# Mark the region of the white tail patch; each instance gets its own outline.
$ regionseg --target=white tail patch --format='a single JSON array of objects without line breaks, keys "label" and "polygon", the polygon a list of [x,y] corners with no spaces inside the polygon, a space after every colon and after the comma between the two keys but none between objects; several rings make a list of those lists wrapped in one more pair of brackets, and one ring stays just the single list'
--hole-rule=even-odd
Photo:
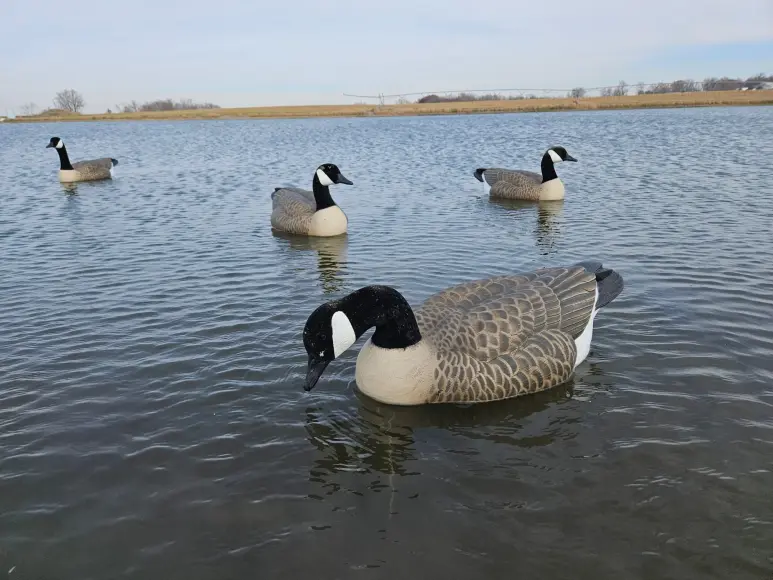
[{"label": "white tail patch", "polygon": [[554,163],[562,162],[564,160],[552,149],[551,148],[548,152],[551,159]]},{"label": "white tail patch", "polygon": [[585,360],[589,353],[592,339],[594,319],[598,311],[596,307],[598,300],[598,282],[595,287],[595,294],[593,306],[589,319],[583,331],[575,340],[577,355],[574,367],[575,368]]},{"label": "white tail patch", "polygon": [[336,311],[333,315],[331,320],[332,332],[332,339],[335,359],[339,356],[356,342],[357,338],[351,323],[346,314],[341,311]]},{"label": "white tail patch", "polygon": [[319,181],[323,186],[328,186],[333,185],[333,182],[328,176],[322,169],[317,169],[316,174]]}]

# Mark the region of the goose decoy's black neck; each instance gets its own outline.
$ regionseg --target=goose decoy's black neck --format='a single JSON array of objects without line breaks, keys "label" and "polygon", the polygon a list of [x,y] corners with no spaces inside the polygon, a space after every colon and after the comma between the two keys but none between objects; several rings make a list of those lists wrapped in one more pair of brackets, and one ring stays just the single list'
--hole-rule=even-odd
[{"label": "goose decoy's black neck", "polygon": [[60,160],[60,170],[73,170],[64,142],[58,137],[52,137],[49,142],[46,148],[55,148]]}]

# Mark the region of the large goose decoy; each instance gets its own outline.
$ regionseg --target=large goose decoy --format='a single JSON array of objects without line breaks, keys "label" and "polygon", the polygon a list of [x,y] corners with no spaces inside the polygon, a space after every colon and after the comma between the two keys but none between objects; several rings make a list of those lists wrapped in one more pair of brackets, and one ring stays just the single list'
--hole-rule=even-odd
[{"label": "large goose decoy", "polygon": [[49,142],[46,148],[55,148],[59,156],[60,162],[59,181],[63,183],[70,183],[84,181],[90,181],[106,179],[112,179],[112,169],[119,164],[115,158],[102,158],[71,163],[64,143],[59,137],[52,137]]},{"label": "large goose decoy", "polygon": [[578,161],[569,154],[564,147],[556,146],[548,149],[542,157],[541,166],[541,174],[524,170],[512,170],[500,168],[477,168],[474,173],[475,178],[482,182],[485,180],[490,186],[490,197],[499,198],[530,201],[551,201],[564,199],[565,188],[563,183],[557,175],[554,164],[564,161]]},{"label": "large goose decoy", "polygon": [[334,236],[346,233],[348,224],[347,216],[334,201],[330,195],[329,186],[336,184],[352,185],[351,181],[344,177],[335,164],[328,163],[319,166],[315,172],[312,184],[312,191],[290,187],[276,188],[272,194],[272,204],[271,225],[276,230],[294,234],[325,237]]},{"label": "large goose decoy", "polygon": [[312,389],[329,363],[350,347],[371,327],[376,330],[358,354],[355,377],[358,388],[369,397],[386,404],[415,405],[430,403],[473,403],[506,399],[553,388],[569,380],[574,370],[589,355],[594,319],[599,309],[613,301],[623,290],[623,279],[616,271],[604,268],[601,263],[589,261],[566,267],[553,267],[517,275],[501,276],[458,284],[432,296],[415,312],[398,290],[387,286],[366,286],[343,298],[323,304],[310,315],[304,328],[303,339],[308,356],[305,390]]}]

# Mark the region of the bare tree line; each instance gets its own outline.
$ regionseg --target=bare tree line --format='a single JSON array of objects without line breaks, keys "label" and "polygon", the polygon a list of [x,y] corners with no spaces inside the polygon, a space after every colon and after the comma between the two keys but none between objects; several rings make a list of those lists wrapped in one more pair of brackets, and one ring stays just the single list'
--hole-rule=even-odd
[{"label": "bare tree line", "polygon": [[30,102],[25,104],[20,107],[20,114],[23,116],[32,116],[38,113],[38,106],[34,103]]},{"label": "bare tree line", "polygon": [[[160,111],[187,110],[221,108],[217,105],[212,103],[198,103],[190,99],[181,99],[177,101],[170,99],[161,99],[142,103],[133,100],[129,103],[115,106],[117,111],[127,113],[137,112]],[[85,99],[81,93],[73,89],[67,89],[57,92],[53,101],[53,107],[39,112],[39,108],[34,102],[26,103],[20,107],[21,116],[33,116],[39,114],[44,115],[62,111],[79,114],[85,106]],[[111,109],[107,109],[107,113],[112,113]]]},{"label": "bare tree line", "polygon": [[628,95],[629,89],[628,84],[624,81],[619,81],[618,85],[614,87],[606,87],[602,88],[600,92],[602,97],[607,96],[615,96],[615,97]]},{"label": "bare tree line", "polygon": [[[762,83],[773,82],[773,75],[761,73],[745,79],[724,77],[720,78],[710,77],[700,81],[689,79],[681,79],[669,82],[653,83],[638,83],[633,86],[622,80],[614,86],[588,88],[580,87],[573,88],[566,93],[567,98],[579,99],[588,96],[590,91],[597,91],[603,97],[620,97],[632,94],[658,94],[709,91],[753,89],[760,88]],[[506,95],[496,92],[490,92],[483,94],[477,94],[472,91],[465,91],[454,94],[441,95],[436,93],[426,94],[417,99],[415,103],[435,103],[527,99],[554,98],[550,95],[538,96],[532,92],[526,94],[524,89],[519,95]],[[397,98],[397,104],[407,104],[411,102],[406,95],[390,95]],[[531,89],[531,91],[541,90],[546,92],[550,89]],[[380,95],[381,100],[386,96]]]},{"label": "bare tree line", "polygon": [[[463,92],[456,95],[448,95],[442,96],[435,94],[426,95],[417,100],[417,103],[429,103],[452,102],[478,101],[507,100],[518,100],[526,98],[536,98],[536,96],[532,97],[526,97],[519,95],[510,95],[506,96],[498,93],[492,93],[477,95],[470,92]],[[404,100],[404,105],[410,101]]]},{"label": "bare tree line", "polygon": [[73,89],[66,89],[57,93],[54,98],[54,107],[63,110],[74,113],[80,113],[85,105],[85,101],[81,93]]},{"label": "bare tree line", "polygon": [[116,106],[117,110],[124,113],[185,110],[214,109],[220,108],[219,105],[207,102],[203,103],[197,103],[190,99],[182,99],[178,101],[174,101],[171,99],[160,99],[143,103],[139,103],[134,100],[126,104]]},{"label": "bare tree line", "polygon": [[[681,79],[670,82],[666,82],[647,84],[639,82],[636,86],[636,94],[658,94],[712,91],[743,90],[741,89],[753,90],[760,87],[764,83],[773,83],[773,74],[760,73],[746,79],[723,77],[709,77],[700,82],[690,79]],[[601,87],[600,92],[601,96],[624,96],[628,94],[629,87],[625,81],[620,81],[616,87]],[[587,92],[585,88],[579,87],[569,91],[568,97],[579,98],[586,96]]]},{"label": "bare tree line", "polygon": [[[40,112],[41,115],[58,111],[65,111],[71,113],[80,113],[85,105],[85,100],[81,93],[73,89],[65,89],[56,93],[53,99],[51,107]],[[20,107],[21,116],[33,116],[39,113],[39,108],[34,102],[29,102]]]}]

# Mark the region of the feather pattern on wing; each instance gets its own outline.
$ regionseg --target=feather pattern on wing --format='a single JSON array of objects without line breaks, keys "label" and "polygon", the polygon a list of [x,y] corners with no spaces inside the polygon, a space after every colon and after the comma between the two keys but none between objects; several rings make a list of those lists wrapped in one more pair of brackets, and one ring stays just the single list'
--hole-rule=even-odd
[{"label": "feather pattern on wing", "polygon": [[99,158],[101,159],[87,160],[72,163],[73,170],[77,171],[79,175],[79,180],[84,181],[110,178],[112,175],[111,171],[115,164],[113,158]]},{"label": "feather pattern on wing", "polygon": [[507,199],[535,201],[540,199],[542,191],[541,186],[542,184],[541,175],[538,180],[534,177],[538,174],[527,175],[526,173],[515,172],[511,172],[508,176],[495,182],[490,189],[490,196]]},{"label": "feather pattern on wing", "polygon": [[274,228],[296,234],[304,234],[308,233],[312,218],[316,210],[316,204],[313,192],[298,188],[286,187],[278,189],[272,193],[272,208],[271,223]]},{"label": "feather pattern on wing", "polygon": [[500,181],[509,181],[515,183],[521,183],[524,177],[528,178],[538,184],[542,183],[542,174],[524,170],[516,170],[500,168],[490,168],[484,170],[483,175],[486,182],[491,186]]},{"label": "feather pattern on wing", "polygon": [[576,356],[575,338],[580,335],[591,316],[595,300],[596,276],[581,266],[549,268],[521,275],[496,277],[456,285],[432,296],[415,312],[423,337],[434,345],[438,362],[435,372],[436,389],[431,402],[466,402],[496,400],[551,388],[568,380],[573,370]]}]

